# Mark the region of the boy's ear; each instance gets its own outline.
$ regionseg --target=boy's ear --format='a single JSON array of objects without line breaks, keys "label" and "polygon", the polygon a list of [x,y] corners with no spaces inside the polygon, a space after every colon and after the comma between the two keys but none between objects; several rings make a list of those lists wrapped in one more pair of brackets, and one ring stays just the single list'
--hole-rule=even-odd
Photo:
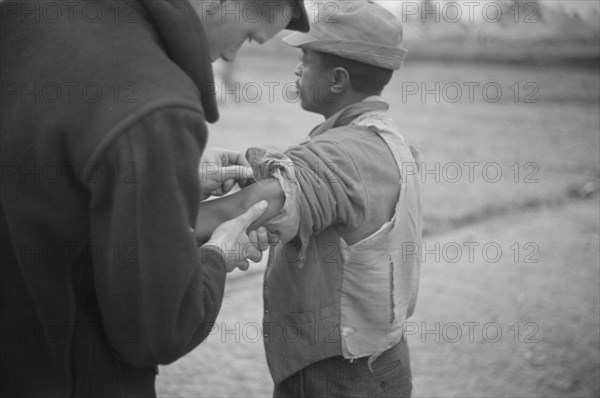
[{"label": "boy's ear", "polygon": [[332,72],[332,84],[331,89],[334,94],[339,94],[350,88],[350,77],[349,73],[345,68],[341,67],[336,67]]}]

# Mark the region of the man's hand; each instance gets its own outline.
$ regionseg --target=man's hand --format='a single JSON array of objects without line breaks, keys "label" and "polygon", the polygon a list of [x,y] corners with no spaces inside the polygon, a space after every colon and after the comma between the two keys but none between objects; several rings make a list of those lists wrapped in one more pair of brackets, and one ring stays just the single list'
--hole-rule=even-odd
[{"label": "man's hand", "polygon": [[245,157],[238,152],[215,148],[206,150],[200,162],[199,169],[199,173],[201,192],[201,200],[206,200],[210,195],[221,196],[227,193],[238,183],[244,186],[249,178],[253,177],[253,171]]},{"label": "man's hand", "polygon": [[[244,271],[248,269],[249,265],[248,260],[255,262],[262,260],[262,253],[269,245],[269,236],[265,227],[259,227],[256,231],[246,232],[249,226],[264,213],[268,205],[267,201],[263,200],[255,204],[244,213],[237,217],[222,224],[214,230],[207,244],[218,247],[224,257],[226,262],[227,272],[232,272],[235,268],[239,268]],[[276,243],[271,240],[271,244]]]}]

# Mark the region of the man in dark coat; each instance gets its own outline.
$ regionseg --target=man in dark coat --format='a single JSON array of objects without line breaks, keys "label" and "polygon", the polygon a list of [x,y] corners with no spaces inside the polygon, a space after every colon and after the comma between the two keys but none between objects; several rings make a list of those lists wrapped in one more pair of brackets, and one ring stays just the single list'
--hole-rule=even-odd
[{"label": "man in dark coat", "polygon": [[[247,213],[219,227],[211,238],[212,244],[198,247],[194,229],[200,200],[214,190],[214,180],[203,188],[197,169],[207,141],[207,122],[215,122],[218,117],[210,62],[220,57],[231,60],[244,40],[266,41],[281,29],[308,30],[302,2],[293,0],[255,3],[260,15],[231,17],[231,10],[248,2],[167,0],[83,1],[3,1],[1,5],[0,109],[1,157],[0,225],[1,239],[1,363],[0,396],[5,397],[154,397],[157,364],[171,363],[197,346],[211,330],[222,301],[226,271],[261,255],[257,250],[233,251],[234,244],[264,246],[246,234],[246,229],[266,208],[258,204]],[[227,165],[229,155],[222,155],[223,165]],[[230,17],[223,18],[226,6]]]}]

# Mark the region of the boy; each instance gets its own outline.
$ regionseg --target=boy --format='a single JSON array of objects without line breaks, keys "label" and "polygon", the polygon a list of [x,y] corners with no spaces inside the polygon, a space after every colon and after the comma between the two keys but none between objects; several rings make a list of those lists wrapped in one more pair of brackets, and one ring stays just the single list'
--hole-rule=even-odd
[{"label": "boy", "polygon": [[302,50],[302,59],[296,70],[298,91],[303,109],[323,115],[327,120],[312,131],[307,141],[280,154],[254,149],[247,151],[247,159],[257,167],[255,175],[271,176],[231,196],[204,204],[201,212],[215,216],[215,224],[240,212],[259,199],[269,199],[269,208],[257,224],[267,221],[267,228],[280,234],[281,243],[271,251],[264,282],[264,339],[268,364],[275,383],[274,397],[303,396],[322,397],[411,396],[411,383],[408,350],[402,335],[402,323],[412,314],[416,301],[419,267],[419,256],[402,256],[403,243],[419,244],[421,236],[420,182],[411,175],[404,175],[402,164],[415,162],[408,145],[386,113],[388,106],[379,96],[395,70],[400,68],[405,52],[399,48],[403,27],[394,16],[378,5],[363,0],[334,3],[337,7],[332,19],[318,18],[308,34],[293,34],[285,38],[285,42]]}]

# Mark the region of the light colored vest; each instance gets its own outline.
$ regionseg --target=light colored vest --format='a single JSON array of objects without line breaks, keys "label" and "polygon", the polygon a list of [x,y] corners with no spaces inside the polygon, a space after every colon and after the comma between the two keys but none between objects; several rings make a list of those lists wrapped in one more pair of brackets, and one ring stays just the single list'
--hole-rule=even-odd
[{"label": "light colored vest", "polygon": [[420,199],[420,182],[413,172],[408,174],[407,170],[414,170],[414,160],[409,147],[404,138],[398,133],[393,121],[384,112],[374,111],[363,114],[350,124],[369,128],[378,134],[389,147],[399,169],[402,180],[400,193],[393,218],[381,226],[379,230],[366,238],[350,246],[340,237],[344,260],[340,325],[342,336],[342,353],[345,358],[355,358],[369,356],[376,356],[399,342],[402,337],[404,322],[413,313],[417,299],[420,265],[420,256],[406,253],[413,253],[415,248],[421,248],[421,235],[422,211]]},{"label": "light colored vest", "polygon": [[[415,162],[409,146],[384,111],[374,110],[363,113],[344,128],[369,128],[381,137],[391,151],[401,175],[399,196],[392,219],[381,226],[378,231],[350,246],[340,236],[335,227],[328,228],[312,238],[305,252],[298,250],[298,241],[279,245],[271,251],[265,276],[263,296],[264,306],[263,334],[268,365],[274,381],[279,383],[299,370],[320,360],[336,356],[343,356],[350,359],[369,356],[372,362],[378,355],[401,341],[405,321],[413,312],[417,296],[420,260],[414,249],[421,246],[421,224],[420,181],[417,174],[404,171],[415,171]],[[287,220],[280,220],[280,224],[290,224],[297,231],[297,225],[292,219],[300,216],[291,212]]]}]

